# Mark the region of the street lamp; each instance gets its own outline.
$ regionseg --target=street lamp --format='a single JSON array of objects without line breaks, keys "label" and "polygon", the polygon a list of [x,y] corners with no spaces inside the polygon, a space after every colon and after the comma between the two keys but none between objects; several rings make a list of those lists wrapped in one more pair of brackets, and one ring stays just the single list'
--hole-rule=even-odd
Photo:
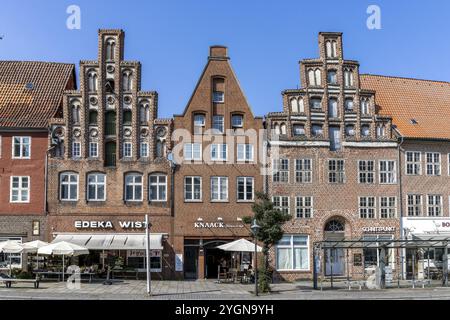
[{"label": "street lamp", "polygon": [[151,276],[150,255],[150,229],[152,225],[149,220],[148,214],[146,214],[145,216],[145,220],[146,240],[146,261],[147,285],[147,294],[151,296]]},{"label": "street lamp", "polygon": [[254,218],[252,226],[250,227],[254,236],[255,252],[255,264],[254,268],[255,272],[255,295],[258,296],[258,276],[257,257],[257,234],[261,227],[257,224],[256,219],[255,220]]}]

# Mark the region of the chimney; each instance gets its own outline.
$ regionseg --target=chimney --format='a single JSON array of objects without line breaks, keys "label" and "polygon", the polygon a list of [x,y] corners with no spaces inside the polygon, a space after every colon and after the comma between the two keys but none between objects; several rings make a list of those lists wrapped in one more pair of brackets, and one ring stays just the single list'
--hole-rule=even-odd
[{"label": "chimney", "polygon": [[210,46],[210,50],[209,59],[222,60],[229,59],[228,55],[228,51],[227,47],[218,45],[213,45],[215,46]]}]

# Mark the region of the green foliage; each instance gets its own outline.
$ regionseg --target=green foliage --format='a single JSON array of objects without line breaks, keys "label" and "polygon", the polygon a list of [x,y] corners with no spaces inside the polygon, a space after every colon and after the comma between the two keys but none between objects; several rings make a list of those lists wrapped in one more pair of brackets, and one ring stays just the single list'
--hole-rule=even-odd
[{"label": "green foliage", "polygon": [[291,220],[291,216],[274,207],[272,202],[267,194],[259,192],[257,192],[256,196],[258,200],[252,207],[255,216],[249,216],[243,217],[243,222],[251,224],[255,218],[258,225],[261,227],[256,236],[258,241],[263,244],[264,263],[258,274],[260,279],[258,281],[261,292],[267,292],[271,289],[269,285],[272,273],[269,269],[269,264],[268,257],[270,248],[278,242],[282,237],[284,233],[282,227],[287,221]]}]

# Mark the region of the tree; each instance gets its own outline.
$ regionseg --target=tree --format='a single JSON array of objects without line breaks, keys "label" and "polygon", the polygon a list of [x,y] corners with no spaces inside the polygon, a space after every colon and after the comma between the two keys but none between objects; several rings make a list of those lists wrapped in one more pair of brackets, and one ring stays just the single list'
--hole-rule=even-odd
[{"label": "tree", "polygon": [[251,223],[253,219],[256,219],[258,225],[261,227],[256,236],[256,239],[263,244],[264,265],[262,270],[258,273],[263,275],[259,277],[259,287],[262,292],[266,292],[269,291],[269,249],[281,239],[284,233],[282,229],[283,224],[291,219],[290,214],[285,213],[278,209],[274,208],[274,205],[267,194],[261,192],[257,192],[255,197],[259,200],[252,206],[252,210],[255,216],[248,216],[243,218],[244,223]]}]

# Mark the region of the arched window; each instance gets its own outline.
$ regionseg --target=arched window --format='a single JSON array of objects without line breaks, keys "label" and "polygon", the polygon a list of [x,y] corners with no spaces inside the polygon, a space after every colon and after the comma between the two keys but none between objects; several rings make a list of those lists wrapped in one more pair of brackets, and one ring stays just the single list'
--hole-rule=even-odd
[{"label": "arched window", "polygon": [[88,90],[94,92],[92,91],[97,91],[97,75],[95,71],[92,71],[88,72]]},{"label": "arched window", "polygon": [[140,120],[141,124],[147,124],[150,119],[150,109],[148,104],[141,104],[140,107]]},{"label": "arched window", "polygon": [[280,129],[282,135],[285,135],[286,133],[286,124],[284,123],[282,123],[280,127],[281,131]]},{"label": "arched window", "polygon": [[77,102],[76,104],[73,104],[72,109],[72,123],[75,124],[79,124],[80,122],[80,106]]},{"label": "arched window", "polygon": [[337,56],[337,42],[334,40],[330,40],[326,41],[326,54],[328,58],[336,58]]},{"label": "arched window", "polygon": [[280,135],[280,125],[277,123],[275,123],[274,127],[275,133],[276,135]]},{"label": "arched window", "polygon": [[344,232],[345,230],[345,224],[338,220],[334,219],[327,222],[327,224],[325,226],[324,231],[329,232]]},{"label": "arched window", "polygon": [[308,72],[308,80],[309,84],[313,86],[314,84],[315,86],[315,74],[313,69],[309,69]]},{"label": "arched window", "polygon": [[112,39],[108,39],[106,43],[106,60],[109,61],[113,60],[114,59],[115,47],[115,41]]},{"label": "arched window", "polygon": [[316,69],[314,73],[315,75],[315,84],[316,86],[320,86],[321,84],[321,73],[320,69]]},{"label": "arched window", "polygon": [[304,103],[303,98],[299,98],[298,102],[299,106],[299,112],[301,113],[305,112]]},{"label": "arched window", "polygon": [[344,72],[344,81],[345,87],[352,87],[354,84],[353,74],[353,70],[351,69],[345,69]]},{"label": "arched window", "polygon": [[364,115],[368,115],[370,113],[369,110],[369,99],[367,98],[362,98],[361,101],[361,114]]},{"label": "arched window", "polygon": [[122,82],[123,80],[123,91],[131,91],[132,89],[132,72],[129,70],[125,71],[123,74]]},{"label": "arched window", "polygon": [[296,98],[292,98],[290,101],[291,111],[293,113],[297,113],[299,112],[299,108],[297,99]]},{"label": "arched window", "polygon": [[92,125],[96,125],[98,122],[98,115],[97,111],[93,110],[92,109],[89,113],[89,124]]},{"label": "arched window", "polygon": [[377,127],[377,136],[378,138],[382,138],[386,136],[386,128],[384,124],[379,124]]},{"label": "arched window", "polygon": [[329,70],[328,73],[328,83],[333,85],[337,84],[337,74],[336,70]]},{"label": "arched window", "polygon": [[78,173],[72,172],[64,172],[60,174],[60,200],[65,201],[77,201],[78,199]]}]

